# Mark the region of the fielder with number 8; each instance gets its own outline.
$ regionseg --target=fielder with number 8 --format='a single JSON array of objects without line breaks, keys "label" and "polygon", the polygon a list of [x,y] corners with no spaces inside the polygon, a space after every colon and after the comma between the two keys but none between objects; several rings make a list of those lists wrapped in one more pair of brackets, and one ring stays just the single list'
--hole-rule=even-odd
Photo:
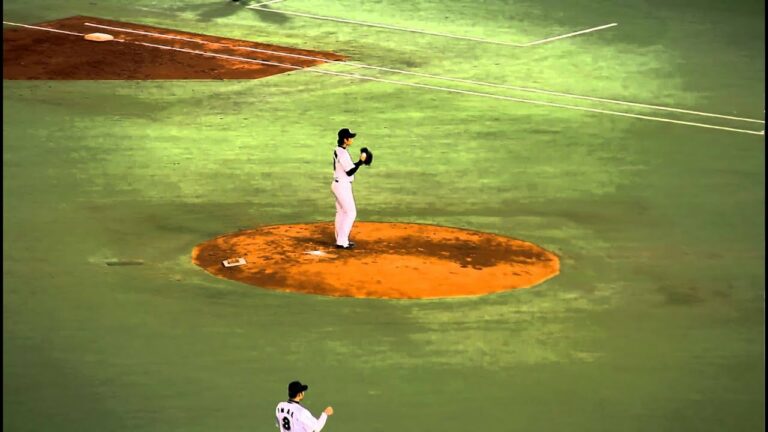
[{"label": "fielder with number 8", "polygon": [[276,408],[276,423],[281,432],[319,432],[324,426],[328,416],[333,415],[333,408],[329,406],[323,412],[319,418],[315,418],[307,409],[301,406],[300,402],[303,398],[308,387],[297,380],[289,384],[288,388],[289,400],[285,402],[280,402]]}]

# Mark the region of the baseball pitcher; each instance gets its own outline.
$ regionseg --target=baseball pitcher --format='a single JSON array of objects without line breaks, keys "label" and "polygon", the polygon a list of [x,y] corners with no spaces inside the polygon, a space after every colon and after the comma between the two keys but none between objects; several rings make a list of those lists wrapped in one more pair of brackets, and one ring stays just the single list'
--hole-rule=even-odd
[{"label": "baseball pitcher", "polygon": [[362,148],[360,158],[357,162],[353,162],[347,149],[351,146],[356,134],[345,128],[338,131],[337,147],[334,151],[333,165],[334,169],[334,178],[331,188],[336,200],[336,211],[335,226],[336,248],[341,249],[351,249],[355,244],[348,239],[357,214],[355,202],[352,190],[352,184],[356,172],[363,164],[370,165],[373,159],[373,154],[366,148]]}]

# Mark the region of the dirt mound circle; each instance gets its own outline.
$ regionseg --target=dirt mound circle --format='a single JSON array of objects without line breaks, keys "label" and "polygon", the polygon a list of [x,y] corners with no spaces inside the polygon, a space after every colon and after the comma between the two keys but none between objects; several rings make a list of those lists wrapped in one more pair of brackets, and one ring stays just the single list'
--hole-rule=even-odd
[{"label": "dirt mound circle", "polygon": [[[341,297],[408,299],[474,296],[533,286],[559,274],[559,260],[556,255],[532,243],[492,234],[440,226],[400,223],[356,222],[352,234],[356,247],[350,250],[334,249],[334,223],[324,223],[266,226],[227,234],[197,245],[192,252],[193,262],[213,275],[269,289]],[[226,267],[222,261],[244,258],[245,264]]]}]

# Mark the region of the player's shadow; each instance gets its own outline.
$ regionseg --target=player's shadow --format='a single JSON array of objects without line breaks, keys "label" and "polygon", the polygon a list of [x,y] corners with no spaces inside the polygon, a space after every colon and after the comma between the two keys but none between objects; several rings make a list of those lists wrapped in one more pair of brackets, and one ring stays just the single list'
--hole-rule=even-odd
[{"label": "player's shadow", "polygon": [[[176,10],[196,13],[200,22],[209,22],[218,19],[227,17],[243,11],[250,11],[256,15],[261,21],[272,24],[283,25],[290,21],[289,17],[283,14],[256,9],[250,9],[246,7],[250,4],[259,4],[261,0],[251,1],[244,1],[234,2],[230,0],[218,0],[215,5],[208,4],[202,5],[194,5],[178,7]],[[264,5],[263,8],[269,9],[269,5]]]},{"label": "player's shadow", "polygon": [[[257,14],[258,18],[262,21],[272,24],[283,25],[290,21],[290,17],[284,14],[266,11],[258,9],[249,9]],[[265,5],[260,8],[267,9],[271,9],[269,5]]]},{"label": "player's shadow", "polygon": [[219,18],[223,18],[234,14],[241,11],[243,9],[243,5],[239,2],[225,1],[220,1],[220,3],[213,7],[206,7],[205,9],[198,13],[198,21],[208,22]]}]

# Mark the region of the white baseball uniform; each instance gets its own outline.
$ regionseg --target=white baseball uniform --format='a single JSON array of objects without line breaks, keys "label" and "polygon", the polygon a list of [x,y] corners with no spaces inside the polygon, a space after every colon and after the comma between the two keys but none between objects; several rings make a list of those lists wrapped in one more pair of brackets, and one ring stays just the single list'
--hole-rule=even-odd
[{"label": "white baseball uniform", "polygon": [[327,415],[324,411],[317,419],[305,408],[296,401],[290,400],[285,402],[281,402],[277,405],[276,412],[276,419],[277,425],[281,432],[319,432],[325,425],[327,419]]},{"label": "white baseball uniform", "polygon": [[354,180],[354,175],[348,176],[346,172],[356,167],[348,151],[342,147],[337,147],[334,152],[334,178],[331,187],[336,199],[336,209],[335,228],[336,244],[342,246],[348,246],[350,233],[356,217],[356,207],[352,190],[352,183]]}]

